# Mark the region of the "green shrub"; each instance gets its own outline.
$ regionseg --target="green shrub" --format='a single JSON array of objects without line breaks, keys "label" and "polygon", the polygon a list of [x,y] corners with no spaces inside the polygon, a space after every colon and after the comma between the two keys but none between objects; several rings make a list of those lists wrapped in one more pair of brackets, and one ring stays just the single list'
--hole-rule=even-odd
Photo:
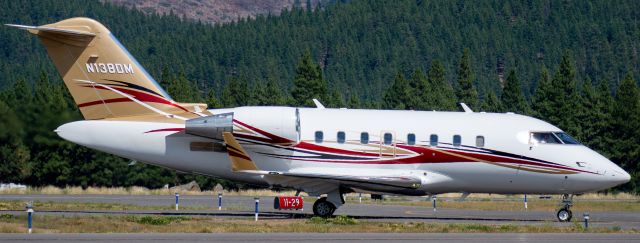
[{"label": "green shrub", "polygon": [[187,218],[183,217],[172,217],[152,216],[145,216],[141,217],[131,217],[127,220],[132,221],[140,224],[155,225],[167,225],[173,222],[178,222],[183,220]]},{"label": "green shrub", "polygon": [[345,215],[339,215],[332,219],[332,223],[342,225],[353,225],[358,224],[358,221]]},{"label": "green shrub", "polygon": [[310,218],[308,222],[308,223],[317,224],[326,224],[330,222],[325,218],[316,216],[315,216],[311,218]]},{"label": "green shrub", "polygon": [[0,216],[0,220],[10,220],[15,218],[15,216],[10,214],[1,214]]}]

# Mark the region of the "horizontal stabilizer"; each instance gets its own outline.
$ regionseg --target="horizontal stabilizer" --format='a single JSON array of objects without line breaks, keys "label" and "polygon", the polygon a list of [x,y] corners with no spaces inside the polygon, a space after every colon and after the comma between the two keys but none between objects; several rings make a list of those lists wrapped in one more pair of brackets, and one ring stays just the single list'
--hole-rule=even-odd
[{"label": "horizontal stabilizer", "polygon": [[89,37],[93,37],[97,35],[95,34],[90,32],[84,31],[65,29],[47,27],[39,26],[30,26],[24,25],[8,24],[4,24],[7,26],[21,29],[30,31],[31,33],[38,34],[38,31],[58,34],[65,35],[78,36]]}]

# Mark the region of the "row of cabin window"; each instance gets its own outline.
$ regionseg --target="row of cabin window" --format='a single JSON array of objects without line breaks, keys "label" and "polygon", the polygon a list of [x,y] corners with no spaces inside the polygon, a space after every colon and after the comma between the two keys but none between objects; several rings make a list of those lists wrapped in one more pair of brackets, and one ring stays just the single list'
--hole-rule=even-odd
[{"label": "row of cabin window", "polygon": [[[383,133],[383,142],[386,146],[392,144],[393,139],[393,135],[390,133]],[[366,132],[362,132],[360,135],[360,144],[369,144],[369,134]],[[416,141],[416,135],[410,132],[407,136],[407,145],[415,145]],[[432,133],[430,136],[429,142],[431,146],[438,146],[438,135]],[[323,143],[323,131],[315,131],[315,143]],[[337,134],[337,143],[343,143],[346,141],[346,137],[345,132],[339,131]],[[476,136],[476,147],[484,147],[485,143],[484,136]],[[461,146],[461,135],[453,135],[453,146]]]}]

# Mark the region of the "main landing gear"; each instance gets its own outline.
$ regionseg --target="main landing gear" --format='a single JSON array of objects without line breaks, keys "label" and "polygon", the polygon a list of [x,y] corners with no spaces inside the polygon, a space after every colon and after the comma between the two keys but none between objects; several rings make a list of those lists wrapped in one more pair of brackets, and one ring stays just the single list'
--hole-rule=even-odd
[{"label": "main landing gear", "polygon": [[332,216],[336,209],[336,206],[332,203],[328,201],[326,197],[323,197],[319,199],[313,204],[313,211],[314,215],[321,217],[327,217]]},{"label": "main landing gear", "polygon": [[336,209],[345,203],[343,196],[339,189],[337,189],[328,193],[327,192],[327,197],[322,197],[317,200],[313,205],[313,211],[315,216],[324,217],[328,217],[332,216]]},{"label": "main landing gear", "polygon": [[572,218],[572,212],[570,209],[572,205],[572,203],[573,195],[565,194],[564,194],[562,198],[562,207],[558,210],[557,215],[558,220],[561,222],[570,222]]}]

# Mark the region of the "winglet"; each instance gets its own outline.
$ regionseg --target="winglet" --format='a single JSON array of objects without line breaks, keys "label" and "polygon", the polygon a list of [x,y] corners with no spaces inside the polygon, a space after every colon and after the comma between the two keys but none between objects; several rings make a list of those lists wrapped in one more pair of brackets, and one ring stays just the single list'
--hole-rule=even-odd
[{"label": "winglet", "polygon": [[316,99],[312,99],[312,100],[316,106],[316,108],[321,109],[325,109],[325,106]]},{"label": "winglet", "polygon": [[464,103],[459,103],[460,105],[463,109],[465,113],[473,113],[473,110],[470,108]]},{"label": "winglet", "polygon": [[235,172],[240,171],[257,171],[258,169],[255,163],[251,159],[241,145],[237,141],[231,132],[224,132],[223,135],[224,142],[226,143],[227,149],[231,163],[231,170]]}]

